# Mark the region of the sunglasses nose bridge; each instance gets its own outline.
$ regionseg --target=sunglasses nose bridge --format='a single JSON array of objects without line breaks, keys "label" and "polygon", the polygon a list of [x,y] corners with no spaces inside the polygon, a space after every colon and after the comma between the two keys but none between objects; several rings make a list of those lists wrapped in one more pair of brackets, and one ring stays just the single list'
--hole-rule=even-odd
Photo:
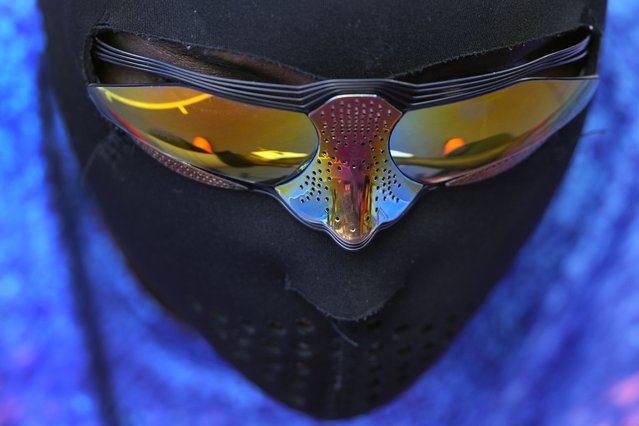
[{"label": "sunglasses nose bridge", "polygon": [[381,226],[398,218],[411,203],[423,186],[409,179],[400,172],[391,159],[389,144],[389,137],[393,128],[401,117],[401,112],[383,99],[373,95],[345,95],[333,98],[309,115],[317,130],[319,137],[319,146],[315,156],[304,171],[292,180],[276,187],[277,192],[290,209],[302,220],[312,225],[321,226],[331,234],[336,241],[346,248],[362,248]]}]

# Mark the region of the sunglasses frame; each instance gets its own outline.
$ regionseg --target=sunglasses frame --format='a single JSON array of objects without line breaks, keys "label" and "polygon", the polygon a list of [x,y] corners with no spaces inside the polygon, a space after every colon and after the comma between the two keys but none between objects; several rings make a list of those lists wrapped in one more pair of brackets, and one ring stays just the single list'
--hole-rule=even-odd
[{"label": "sunglasses frame", "polygon": [[[181,86],[235,101],[270,108],[300,112],[308,115],[332,99],[347,95],[378,96],[397,108],[403,114],[409,111],[458,102],[491,93],[522,82],[551,80],[588,81],[598,81],[598,74],[572,77],[530,77],[535,73],[575,62],[587,57],[591,34],[581,41],[569,47],[508,69],[474,76],[418,84],[389,79],[331,79],[300,85],[289,85],[238,80],[204,74],[181,68],[169,63],[124,51],[109,45],[98,38],[95,39],[94,54],[96,59],[116,65],[156,74],[179,83],[156,83],[151,86]],[[226,189],[251,190],[267,194],[277,199],[300,221],[311,228],[326,231],[325,226],[302,219],[277,193],[275,186],[258,182],[252,183],[204,169],[163,152],[140,140],[130,132],[139,146],[156,160],[176,173],[204,184]],[[543,136],[538,142],[488,164],[467,170],[433,183],[420,183],[423,187],[409,204],[414,204],[425,193],[443,186],[455,186],[476,182],[499,174],[515,166],[541,147],[551,134]],[[338,244],[349,250],[357,250],[368,244],[373,235],[397,222],[410,208],[406,208],[398,217],[391,221],[380,224],[366,241],[356,244],[346,244],[332,233],[328,232]],[[110,85],[106,84],[89,84],[89,87],[147,87],[151,84]],[[111,116],[96,102],[103,115]],[[299,169],[298,174],[304,172],[306,165]]]}]

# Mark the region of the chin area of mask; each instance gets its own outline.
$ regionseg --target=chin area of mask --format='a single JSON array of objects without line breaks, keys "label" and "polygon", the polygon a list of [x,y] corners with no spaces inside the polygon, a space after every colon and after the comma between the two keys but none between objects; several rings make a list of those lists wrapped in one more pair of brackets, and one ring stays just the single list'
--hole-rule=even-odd
[{"label": "chin area of mask", "polygon": [[298,222],[275,200],[262,194],[211,188],[178,176],[132,146],[132,141],[100,117],[89,101],[85,84],[93,79],[89,53],[91,35],[99,31],[125,31],[145,36],[243,53],[326,78],[397,76],[450,60],[544,39],[589,25],[601,32],[606,2],[597,0],[483,1],[456,0],[402,3],[317,1],[256,7],[230,1],[216,3],[188,0],[179,9],[165,2],[64,0],[60,2],[41,1],[48,38],[46,66],[81,167],[92,158],[86,173],[105,221],[140,280],[167,309],[202,333],[220,354],[265,391],[291,407],[321,418],[341,418],[364,413],[398,396],[438,359],[507,269],[543,213],[568,164],[582,125],[583,115],[573,121],[528,160],[507,173],[482,183],[428,193],[393,227],[379,234],[369,246],[358,252],[343,251],[324,233],[313,231]]}]

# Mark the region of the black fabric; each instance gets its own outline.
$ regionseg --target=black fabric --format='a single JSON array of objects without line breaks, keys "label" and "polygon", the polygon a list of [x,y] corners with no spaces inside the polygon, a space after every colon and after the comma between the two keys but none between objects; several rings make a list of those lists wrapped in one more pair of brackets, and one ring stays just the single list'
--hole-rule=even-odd
[{"label": "black fabric", "polygon": [[[228,0],[203,3],[198,0],[176,2],[165,0],[95,0],[90,2],[70,1],[48,3],[60,12],[77,16],[73,21],[78,26],[76,34],[85,34],[96,26],[241,53],[273,60],[319,76],[337,78],[384,77],[402,73],[461,56],[519,44],[566,31],[584,25],[602,26],[605,4],[596,0],[539,0],[535,1],[505,0],[496,1],[474,0],[460,1],[440,0],[391,2],[387,1],[273,1],[261,2]],[[76,52],[83,38],[71,40]]]},{"label": "black fabric", "polygon": [[320,417],[342,417],[364,412],[392,398],[408,385],[438,357],[505,270],[538,221],[564,172],[582,125],[577,119],[532,157],[508,173],[483,183],[428,193],[395,226],[383,231],[364,250],[350,253],[338,247],[326,234],[304,227],[275,200],[260,194],[211,188],[186,179],[164,168],[139,150],[130,140],[99,116],[87,97],[85,76],[90,34],[99,29],[120,30],[262,57],[318,75],[333,77],[385,77],[468,55],[539,39],[590,24],[600,31],[606,1],[589,0],[485,1],[455,0],[401,3],[320,1],[255,3],[227,2],[110,1],[63,0],[41,2],[49,44],[47,62],[71,139],[110,229],[145,285],[168,309],[203,333],[223,356],[268,392],[290,405]]}]

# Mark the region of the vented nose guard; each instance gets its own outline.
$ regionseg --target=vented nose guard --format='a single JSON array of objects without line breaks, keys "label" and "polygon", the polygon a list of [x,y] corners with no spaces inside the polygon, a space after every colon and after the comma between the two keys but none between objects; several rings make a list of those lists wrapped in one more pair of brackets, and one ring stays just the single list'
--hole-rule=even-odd
[{"label": "vented nose guard", "polygon": [[317,152],[307,167],[293,179],[275,188],[284,202],[295,215],[309,225],[325,229],[339,244],[348,249],[357,249],[366,245],[378,229],[397,220],[411,204],[423,186],[409,179],[400,172],[390,156],[389,135],[402,114],[388,102],[374,95],[345,95],[332,98],[309,115],[317,130],[320,140]]}]

